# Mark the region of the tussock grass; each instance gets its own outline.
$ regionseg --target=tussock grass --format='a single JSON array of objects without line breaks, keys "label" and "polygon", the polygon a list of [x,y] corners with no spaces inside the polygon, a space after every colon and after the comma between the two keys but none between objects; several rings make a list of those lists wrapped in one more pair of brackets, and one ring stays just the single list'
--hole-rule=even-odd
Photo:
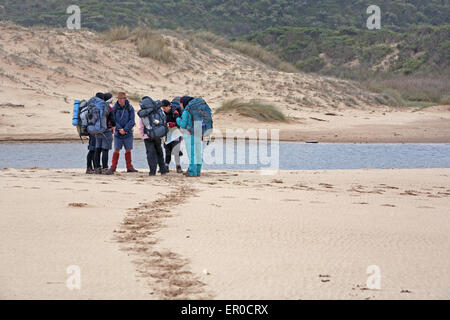
[{"label": "tussock grass", "polygon": [[171,62],[174,58],[170,49],[170,41],[166,40],[163,36],[155,32],[149,28],[139,27],[130,31],[127,26],[122,26],[118,27],[114,27],[102,34],[101,39],[108,41],[129,40],[135,44],[139,57],[149,57],[155,60],[167,63]]},{"label": "tussock grass", "polygon": [[158,61],[161,61],[165,63],[168,63],[172,61],[172,54],[170,49],[166,45],[165,41],[160,37],[154,37],[150,38],[143,38],[137,40],[137,50],[140,57],[149,57]]},{"label": "tussock grass", "polygon": [[126,40],[131,36],[131,32],[127,26],[117,26],[119,27],[115,27],[111,28],[106,32],[101,35],[101,39],[112,42],[115,41]]},{"label": "tussock grass", "polygon": [[246,117],[252,118],[260,121],[269,122],[287,122],[285,115],[275,107],[269,104],[262,103],[254,100],[246,102],[241,99],[232,99],[224,102],[221,107],[216,110],[216,113],[233,113],[235,112],[240,115]]},{"label": "tussock grass", "polygon": [[410,77],[402,76],[384,80],[376,80],[369,83],[368,88],[372,91],[380,93],[387,98],[388,105],[397,106],[415,106],[419,107],[437,104],[444,104],[448,103],[448,92],[450,92],[450,80],[445,77],[436,77],[432,78],[426,77]]}]

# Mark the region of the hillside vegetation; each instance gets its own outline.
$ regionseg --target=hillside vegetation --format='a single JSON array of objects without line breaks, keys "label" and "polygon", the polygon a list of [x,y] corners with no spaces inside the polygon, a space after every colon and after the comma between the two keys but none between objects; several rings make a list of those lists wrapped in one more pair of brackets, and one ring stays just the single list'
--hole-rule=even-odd
[{"label": "hillside vegetation", "polygon": [[[301,0],[246,0],[242,1],[230,0],[140,0],[134,1],[80,0],[75,3],[82,8],[83,25],[89,29],[104,30],[119,23],[131,27],[144,23],[154,27],[167,28],[204,29],[221,34],[239,36],[273,27],[285,26],[300,27],[313,27],[334,29],[340,27],[352,27],[361,28],[365,27],[367,17],[366,10],[369,4],[380,6],[383,14],[383,26],[396,31],[405,31],[420,25],[441,25],[449,22],[449,0],[374,0],[369,2],[360,0],[317,0],[313,1]],[[0,18],[26,25],[64,26],[67,18],[65,11],[68,6],[74,4],[73,0],[0,0]]]},{"label": "hillside vegetation", "polygon": [[[131,30],[148,26],[175,30],[179,34],[184,34],[191,43],[186,46],[201,46],[207,42],[226,49],[233,49],[252,57],[278,70],[289,72],[299,71],[317,73],[355,80],[362,83],[365,87],[389,97],[385,102],[394,105],[406,105],[423,106],[434,103],[447,103],[450,82],[450,0],[394,0],[388,1],[374,0],[369,3],[380,6],[382,14],[382,29],[369,31],[366,27],[368,2],[360,0],[319,0],[315,1],[299,0],[257,0],[251,1],[221,0],[139,0],[135,1],[81,0],[76,3],[82,8],[82,27],[101,31],[114,30],[119,32],[115,35],[128,37],[124,29]],[[74,2],[70,0],[0,0],[0,19],[13,21],[26,26],[65,27],[67,18],[66,8]],[[173,58],[169,51],[159,49],[164,43],[156,36],[142,38],[137,45],[140,55],[158,58],[170,62]]]}]

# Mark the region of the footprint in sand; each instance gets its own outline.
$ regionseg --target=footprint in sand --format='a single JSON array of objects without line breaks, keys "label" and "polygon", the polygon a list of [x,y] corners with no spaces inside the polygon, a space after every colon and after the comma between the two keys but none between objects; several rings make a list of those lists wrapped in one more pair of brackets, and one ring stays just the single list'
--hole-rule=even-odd
[{"label": "footprint in sand", "polygon": [[389,207],[396,207],[396,205],[388,204],[383,204],[380,206]]},{"label": "footprint in sand", "polygon": [[253,200],[258,201],[261,199],[255,198],[248,198],[248,200]]},{"label": "footprint in sand", "polygon": [[315,188],[307,186],[308,185],[301,184],[297,184],[293,186],[292,189],[296,190],[300,190],[313,191],[315,190]]},{"label": "footprint in sand", "polygon": [[79,208],[86,207],[87,205],[87,203],[69,203],[68,206],[70,207],[74,207]]},{"label": "footprint in sand", "polygon": [[417,196],[421,193],[420,192],[413,190],[405,190],[404,192],[400,193],[400,195],[404,195]]},{"label": "footprint in sand", "polygon": [[411,291],[407,290],[401,290],[400,294],[401,292],[402,294],[405,293],[413,293]]},{"label": "footprint in sand", "polygon": [[376,188],[372,190],[366,190],[367,187],[360,185],[355,185],[357,186],[352,186],[352,188],[347,191],[352,192],[354,192],[366,194],[382,194],[386,191],[385,190],[377,189]]}]

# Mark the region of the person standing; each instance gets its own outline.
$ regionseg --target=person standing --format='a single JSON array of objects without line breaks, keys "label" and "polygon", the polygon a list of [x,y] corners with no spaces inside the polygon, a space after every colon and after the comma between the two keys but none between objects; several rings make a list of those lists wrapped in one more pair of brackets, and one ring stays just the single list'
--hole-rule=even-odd
[{"label": "person standing", "polygon": [[109,112],[106,118],[107,129],[104,132],[95,134],[95,141],[94,166],[95,167],[94,172],[96,174],[108,174],[108,168],[109,152],[112,148],[113,137],[113,133],[115,125],[115,118],[109,103],[112,101],[112,95],[108,93],[106,94],[101,93],[97,93],[96,97],[106,102]]},{"label": "person standing", "polygon": [[161,167],[160,168],[161,175],[165,175],[167,171],[164,161],[164,156],[161,144],[161,140],[167,133],[167,123],[165,114],[161,108],[161,101],[155,101],[149,97],[146,96],[141,100],[140,105],[141,109],[138,113],[139,117],[139,128],[141,136],[144,141],[145,145],[150,176],[156,176],[157,166]]},{"label": "person standing", "polygon": [[[171,160],[173,155],[175,159],[177,173],[183,173],[180,163],[180,157],[182,154],[180,149],[181,147],[181,137],[164,145],[165,149],[165,157],[166,171],[169,172],[169,168]],[[162,100],[162,109],[165,114],[168,128],[170,131],[174,131],[174,129],[179,128],[175,120],[180,117],[180,112],[178,108],[174,106],[167,100]],[[168,137],[171,135],[169,133]]]},{"label": "person standing", "polygon": [[133,128],[135,125],[135,110],[128,100],[125,92],[119,92],[118,96],[118,100],[114,106],[113,111],[116,123],[116,129],[114,135],[114,150],[111,167],[108,171],[108,174],[112,174],[116,171],[121,149],[125,147],[125,156],[127,172],[138,172],[138,170],[134,169],[132,162],[133,136]]},{"label": "person standing", "polygon": [[183,139],[185,140],[186,148],[189,158],[189,167],[185,175],[189,177],[197,177],[201,175],[202,159],[202,144],[201,133],[195,134],[194,129],[194,122],[192,117],[190,113],[186,110],[190,103],[194,98],[187,96],[185,96],[180,99],[180,102],[184,110],[184,111],[181,117],[176,119],[176,122],[179,127],[184,130]]}]

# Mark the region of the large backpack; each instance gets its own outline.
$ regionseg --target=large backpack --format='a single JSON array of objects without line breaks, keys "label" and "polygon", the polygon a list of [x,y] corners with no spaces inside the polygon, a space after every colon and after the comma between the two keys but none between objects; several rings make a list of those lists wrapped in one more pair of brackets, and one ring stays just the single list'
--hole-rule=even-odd
[{"label": "large backpack", "polygon": [[87,131],[91,134],[99,134],[103,133],[108,129],[107,124],[107,119],[109,115],[109,107],[107,103],[103,100],[96,97],[92,97],[87,103],[86,112],[87,124]]},{"label": "large backpack", "polygon": [[210,135],[212,131],[213,127],[213,122],[212,113],[210,108],[203,98],[194,99],[186,106],[185,111],[189,112],[193,120],[194,128],[186,128],[191,133],[189,134],[194,134],[194,129],[196,127],[195,123],[201,123],[202,129],[202,138]]},{"label": "large backpack", "polygon": [[155,102],[151,98],[147,97],[140,102],[141,109],[138,113],[138,116],[141,118],[144,125],[144,133],[151,139],[161,138],[167,135],[168,131],[167,122],[164,112],[161,108],[162,104],[159,100]]},{"label": "large backpack", "polygon": [[75,100],[74,104],[73,113],[72,125],[76,127],[81,140],[82,135],[83,136],[88,136],[89,134],[87,128],[88,124],[87,117],[87,102],[84,100]]}]

